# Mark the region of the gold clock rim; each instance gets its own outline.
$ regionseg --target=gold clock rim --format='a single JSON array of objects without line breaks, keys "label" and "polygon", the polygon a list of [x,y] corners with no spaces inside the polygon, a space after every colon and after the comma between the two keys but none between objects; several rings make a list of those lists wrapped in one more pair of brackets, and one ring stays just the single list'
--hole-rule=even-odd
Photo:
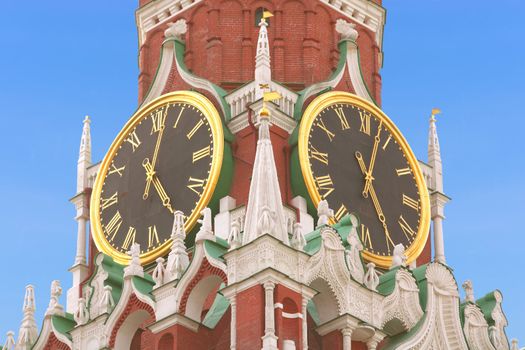
[{"label": "gold clock rim", "polygon": [[[100,212],[99,208],[101,192],[107,172],[116,152],[129,134],[148,114],[160,106],[169,103],[185,103],[194,106],[200,110],[208,120],[212,132],[213,144],[213,149],[212,163],[206,187],[191,216],[186,220],[185,228],[188,233],[196,224],[202,210],[211,200],[220,175],[224,153],[224,133],[221,118],[218,111],[209,99],[199,93],[190,91],[175,91],[163,95],[140,107],[129,119],[113,141],[99,168],[93,188],[90,204],[90,218],[92,235],[98,250],[110,256],[119,264],[127,265],[130,260],[130,256],[113,248],[104,235],[100,220]],[[148,264],[160,256],[166,255],[171,248],[172,240],[170,239],[158,247],[141,255],[141,264]]]},{"label": "gold clock rim", "polygon": [[[382,120],[398,143],[406,157],[413,172],[420,195],[421,213],[419,228],[415,239],[411,245],[405,249],[408,264],[417,259],[425,247],[429,235],[430,225],[430,202],[428,190],[418,161],[405,138],[397,127],[385,113],[375,105],[354,94],[340,91],[332,91],[321,95],[314,99],[308,106],[304,112],[300,123],[298,137],[298,153],[300,166],[303,178],[309,194],[316,207],[322,198],[316,188],[314,179],[311,170],[311,164],[308,155],[308,145],[309,133],[316,116],[323,110],[332,105],[340,103],[348,103],[364,109]],[[379,255],[363,250],[363,257],[367,260],[373,262],[380,267],[385,268],[390,268],[392,261],[392,257]]]}]

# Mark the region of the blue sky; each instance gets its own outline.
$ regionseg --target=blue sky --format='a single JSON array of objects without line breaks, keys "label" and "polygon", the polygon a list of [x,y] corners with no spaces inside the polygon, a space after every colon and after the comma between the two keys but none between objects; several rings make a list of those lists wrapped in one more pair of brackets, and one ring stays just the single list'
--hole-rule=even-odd
[{"label": "blue sky", "polygon": [[[425,159],[429,111],[436,106],[443,110],[438,125],[444,165],[445,192],[454,199],[447,207],[444,228],[447,260],[460,284],[466,279],[473,279],[476,298],[498,287],[504,295],[504,309],[509,319],[508,336],[520,338],[525,345],[525,282],[521,257],[525,240],[521,219],[525,208],[524,160],[521,131],[525,129],[525,117],[521,109],[524,97],[525,57],[523,15],[525,4],[520,0],[482,1],[384,1],[387,8],[387,24],[384,35],[383,109],[399,125],[419,159]],[[137,38],[134,20],[135,2],[92,0],[88,1],[4,1],[0,15],[0,123],[0,213],[3,265],[3,287],[0,293],[0,341],[9,329],[18,330],[25,284],[35,284],[39,327],[48,302],[50,282],[54,279],[61,279],[65,291],[70,285],[70,274],[67,270],[73,262],[76,236],[73,205],[68,202],[76,188],[76,164],[83,117],[88,113],[92,118],[93,160],[101,160],[115,135],[137,106]]]}]

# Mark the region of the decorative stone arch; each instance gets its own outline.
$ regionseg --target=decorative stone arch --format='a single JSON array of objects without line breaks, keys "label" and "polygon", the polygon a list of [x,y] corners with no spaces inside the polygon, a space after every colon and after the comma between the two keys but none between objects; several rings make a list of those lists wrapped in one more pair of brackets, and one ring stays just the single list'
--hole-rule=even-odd
[{"label": "decorative stone arch", "polygon": [[43,350],[70,350],[71,348],[66,344],[61,341],[56,337],[54,333],[51,333],[47,342]]},{"label": "decorative stone arch", "polygon": [[153,308],[144,302],[138,299],[136,295],[132,293],[124,310],[120,315],[116,323],[111,332],[109,344],[112,349],[117,350],[129,350],[133,336],[138,329],[140,325],[148,319],[155,320],[155,314]]},{"label": "decorative stone arch", "polygon": [[56,330],[53,324],[52,318],[57,316],[46,315],[44,319],[43,325],[40,334],[32,348],[32,349],[37,350],[68,350],[72,349],[73,345],[70,339],[66,335],[61,333]]},{"label": "decorative stone arch", "polygon": [[227,278],[225,272],[219,268],[211,265],[207,259],[204,259],[197,273],[186,287],[182,296],[180,307],[180,312],[186,316],[198,322],[201,322],[201,314],[207,297],[213,292],[217,291],[219,287],[222,283],[227,283]]},{"label": "decorative stone arch", "polygon": [[319,318],[320,325],[326,322],[336,318],[340,315],[341,311],[338,303],[335,294],[327,281],[320,277],[310,283],[309,286],[319,292],[311,299],[316,308]]}]

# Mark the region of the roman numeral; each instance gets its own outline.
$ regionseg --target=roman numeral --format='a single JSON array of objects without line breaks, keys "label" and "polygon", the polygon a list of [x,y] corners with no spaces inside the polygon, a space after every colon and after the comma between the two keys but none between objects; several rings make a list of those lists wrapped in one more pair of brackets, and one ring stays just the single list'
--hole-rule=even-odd
[{"label": "roman numeral", "polygon": [[404,194],[403,195],[402,200],[404,205],[408,206],[408,207],[412,208],[417,211],[419,210],[419,205],[418,201]]},{"label": "roman numeral", "polygon": [[370,115],[365,112],[361,111],[359,111],[361,121],[360,132],[362,132],[370,136]]},{"label": "roman numeral", "polygon": [[316,177],[315,181],[316,181],[319,191],[326,191],[321,195],[324,199],[325,198],[334,191],[333,184],[330,175],[324,175],[326,176],[322,176]]},{"label": "roman numeral", "polygon": [[134,130],[128,137],[125,141],[126,142],[130,143],[132,146],[132,150],[133,152],[140,146],[141,142],[138,137],[136,133],[136,130]]},{"label": "roman numeral", "polygon": [[115,192],[112,196],[106,199],[105,198],[101,198],[101,209],[104,210],[109,207],[117,203],[118,201],[118,192]]},{"label": "roman numeral", "polygon": [[190,139],[193,137],[193,136],[199,129],[204,123],[204,122],[201,118],[199,121],[187,135],[187,138]]},{"label": "roman numeral", "polygon": [[158,132],[162,129],[164,128],[165,121],[167,113],[168,106],[167,105],[165,111],[161,108],[153,112],[151,116],[152,124],[152,129],[150,133],[151,134]]},{"label": "roman numeral", "polygon": [[328,165],[328,153],[323,153],[319,152],[316,148],[312,146],[311,149],[311,157],[327,165]]},{"label": "roman numeral", "polygon": [[361,224],[361,240],[362,242],[365,246],[370,248],[373,249],[373,245],[372,245],[370,232],[368,227],[367,227],[363,224]]},{"label": "roman numeral", "polygon": [[398,222],[398,223],[403,231],[408,241],[410,241],[409,235],[412,236],[414,236],[416,232],[413,230],[403,217],[401,214],[399,219]]},{"label": "roman numeral", "polygon": [[334,109],[341,122],[341,126],[342,130],[346,130],[351,128],[350,127],[346,117],[344,113],[343,108],[339,107]]},{"label": "roman numeral", "polygon": [[334,133],[327,129],[322,119],[319,119],[319,120],[316,125],[317,126],[326,133],[330,141],[330,143],[335,135]]},{"label": "roman numeral", "polygon": [[125,166],[118,168],[113,164],[112,163],[110,170],[108,171],[108,175],[115,174],[113,173],[118,173],[121,178],[122,176],[122,172],[125,168]]},{"label": "roman numeral", "polygon": [[382,147],[383,150],[387,150],[386,149],[389,143],[392,138],[392,137],[391,133],[389,136]]},{"label": "roman numeral", "polygon": [[181,117],[182,114],[185,109],[185,107],[183,106],[180,111],[178,116],[173,126],[173,128],[177,128],[177,126]]},{"label": "roman numeral", "polygon": [[334,215],[334,217],[336,221],[340,221],[344,216],[348,214],[348,211],[344,204],[342,204],[339,209],[338,209]]},{"label": "roman numeral", "polygon": [[131,245],[135,243],[136,231],[136,230],[134,227],[130,226],[127,233],[123,245],[122,243],[122,248],[126,250],[128,250],[131,246]]},{"label": "roman numeral", "polygon": [[189,181],[189,185],[188,183],[187,187],[188,188],[194,192],[199,196],[201,196],[204,185],[204,180],[190,177],[188,181]]},{"label": "roman numeral", "polygon": [[396,169],[396,172],[398,177],[400,176],[407,175],[411,174],[411,172],[410,168],[406,167],[408,168]]},{"label": "roman numeral", "polygon": [[193,152],[193,163],[207,156],[210,156],[211,149],[209,145],[200,150]]},{"label": "roman numeral", "polygon": [[157,245],[160,243],[157,231],[155,224],[154,226],[149,226],[148,229],[148,248],[151,248],[152,246]]},{"label": "roman numeral", "polygon": [[111,238],[108,240],[112,241],[119,230],[122,223],[122,218],[119,212],[120,211],[117,211],[109,222],[105,227],[106,235]]}]

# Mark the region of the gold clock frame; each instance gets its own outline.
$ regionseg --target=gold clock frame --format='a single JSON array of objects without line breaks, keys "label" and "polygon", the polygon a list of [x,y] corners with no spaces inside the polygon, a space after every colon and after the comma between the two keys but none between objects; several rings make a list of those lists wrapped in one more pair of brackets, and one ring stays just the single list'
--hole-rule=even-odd
[{"label": "gold clock frame", "polygon": [[[407,263],[414,261],[422,252],[428,239],[430,227],[430,203],[428,191],[419,163],[407,142],[396,126],[384,112],[373,104],[353,94],[339,91],[332,91],[321,95],[314,99],[305,110],[299,127],[298,138],[298,153],[301,170],[305,184],[311,199],[316,207],[321,199],[321,196],[317,190],[311,169],[311,165],[308,153],[308,147],[309,135],[313,122],[320,112],[330,106],[335,104],[346,103],[354,105],[361,108],[379,118],[388,129],[401,148],[407,159],[414,176],[419,191],[421,207],[421,214],[419,226],[416,237],[413,242],[409,247],[405,247],[405,253],[407,257]],[[392,261],[392,257],[379,255],[363,250],[363,257],[367,260],[373,262],[380,267],[385,268],[390,268]]]},{"label": "gold clock frame", "polygon": [[[100,251],[112,257],[117,263],[127,265],[131,257],[113,248],[106,239],[100,221],[100,201],[101,191],[111,163],[117,151],[128,135],[148,114],[160,106],[169,103],[186,103],[199,109],[207,119],[211,128],[214,148],[211,168],[206,187],[190,217],[186,220],[185,225],[186,233],[192,230],[201,214],[200,213],[210,201],[220,176],[224,154],[224,134],[221,117],[211,101],[199,93],[188,91],[176,91],[160,96],[137,110],[128,121],[112,143],[99,168],[93,189],[90,205],[90,217],[92,233],[95,244]],[[169,239],[159,247],[140,255],[142,264],[148,264],[160,256],[166,255],[171,248],[172,240]]]}]

